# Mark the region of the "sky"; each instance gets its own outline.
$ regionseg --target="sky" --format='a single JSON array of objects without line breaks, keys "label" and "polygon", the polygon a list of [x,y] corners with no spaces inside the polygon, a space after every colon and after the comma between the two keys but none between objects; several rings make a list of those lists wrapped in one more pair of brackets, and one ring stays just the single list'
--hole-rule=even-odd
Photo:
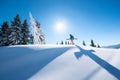
[{"label": "sky", "polygon": [[[29,12],[31,12],[34,18],[40,22],[42,28],[46,38],[46,43],[49,44],[55,44],[58,42],[59,44],[62,40],[65,41],[69,38],[69,34],[72,34],[78,40],[75,40],[75,43],[81,45],[83,40],[85,41],[88,46],[90,44],[90,40],[93,39],[95,43],[103,46],[106,45],[116,44],[120,43],[120,37],[119,39],[120,31],[120,1],[118,0],[0,0],[0,24],[1,26],[4,21],[8,21],[10,25],[10,23],[16,15],[17,13],[18,15],[19,13],[22,23],[24,19],[27,19],[30,27],[30,23]],[[60,28],[57,26],[62,26],[62,28]]]}]

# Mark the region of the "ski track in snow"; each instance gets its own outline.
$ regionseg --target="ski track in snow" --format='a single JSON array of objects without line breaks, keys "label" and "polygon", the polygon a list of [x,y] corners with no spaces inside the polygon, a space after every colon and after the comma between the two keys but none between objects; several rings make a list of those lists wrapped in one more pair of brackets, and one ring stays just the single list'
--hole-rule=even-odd
[{"label": "ski track in snow", "polygon": [[120,50],[118,49],[113,49],[95,48],[87,47],[75,45],[76,46],[70,46],[50,45],[41,45],[43,46],[35,45],[31,45],[21,46],[23,45],[19,46],[1,47],[0,48],[0,80],[27,80],[25,79],[34,80],[119,80],[120,78],[120,60],[119,58],[120,54]]}]

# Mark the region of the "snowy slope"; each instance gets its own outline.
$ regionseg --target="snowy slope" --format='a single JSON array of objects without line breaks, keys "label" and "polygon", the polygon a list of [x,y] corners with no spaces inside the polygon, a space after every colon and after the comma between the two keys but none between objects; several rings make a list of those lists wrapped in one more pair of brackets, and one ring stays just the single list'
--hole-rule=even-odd
[{"label": "snowy slope", "polygon": [[95,48],[79,46],[64,46],[48,45],[44,46],[34,45],[30,45],[28,46],[18,46],[4,47],[0,47],[0,80],[27,80],[25,79],[32,80],[119,80],[120,78],[120,60],[119,58],[120,54],[120,50],[118,49],[113,49]]},{"label": "snowy slope", "polygon": [[116,45],[105,46],[105,48],[109,48],[120,49],[120,44],[114,44]]}]

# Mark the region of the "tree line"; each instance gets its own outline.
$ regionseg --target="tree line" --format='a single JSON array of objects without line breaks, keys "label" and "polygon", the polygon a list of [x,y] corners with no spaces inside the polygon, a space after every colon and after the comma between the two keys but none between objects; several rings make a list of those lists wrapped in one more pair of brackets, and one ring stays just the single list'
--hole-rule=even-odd
[{"label": "tree line", "polygon": [[22,24],[19,14],[18,14],[14,17],[13,22],[12,20],[10,24],[9,25],[8,21],[3,22],[2,26],[1,24],[0,33],[0,45],[4,46],[13,45],[21,45],[32,44],[33,42],[32,38],[33,40],[33,38],[31,34],[30,35],[29,26],[26,18],[23,22]]},{"label": "tree line", "polygon": [[[100,48],[100,45],[99,44],[95,45],[94,41],[92,39],[90,45],[91,47],[95,47]],[[85,46],[86,46],[86,44],[84,40],[82,44]]]},{"label": "tree line", "polygon": [[[56,44],[59,45],[57,44],[63,45],[70,45],[72,44],[68,41],[62,41],[59,43]],[[99,44],[95,45],[94,41],[92,39],[90,45],[91,47],[95,47],[100,48],[100,45]],[[84,40],[82,43],[83,46],[87,46]]]},{"label": "tree line", "polygon": [[68,41],[61,41],[59,44],[58,42],[55,44],[59,45],[57,44],[64,45],[70,45],[72,44]]}]

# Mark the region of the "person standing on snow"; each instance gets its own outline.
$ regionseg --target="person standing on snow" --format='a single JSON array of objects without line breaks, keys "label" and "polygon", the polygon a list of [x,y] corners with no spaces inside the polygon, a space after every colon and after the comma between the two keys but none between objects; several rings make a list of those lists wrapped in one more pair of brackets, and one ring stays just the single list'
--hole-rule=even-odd
[{"label": "person standing on snow", "polygon": [[70,36],[71,44],[74,45],[74,39],[75,39],[73,35],[72,34],[68,35]]},{"label": "person standing on snow", "polygon": [[73,38],[75,37],[71,34],[69,36],[71,37],[66,40],[70,40],[72,45],[74,45],[74,40],[77,40],[77,38]]}]

